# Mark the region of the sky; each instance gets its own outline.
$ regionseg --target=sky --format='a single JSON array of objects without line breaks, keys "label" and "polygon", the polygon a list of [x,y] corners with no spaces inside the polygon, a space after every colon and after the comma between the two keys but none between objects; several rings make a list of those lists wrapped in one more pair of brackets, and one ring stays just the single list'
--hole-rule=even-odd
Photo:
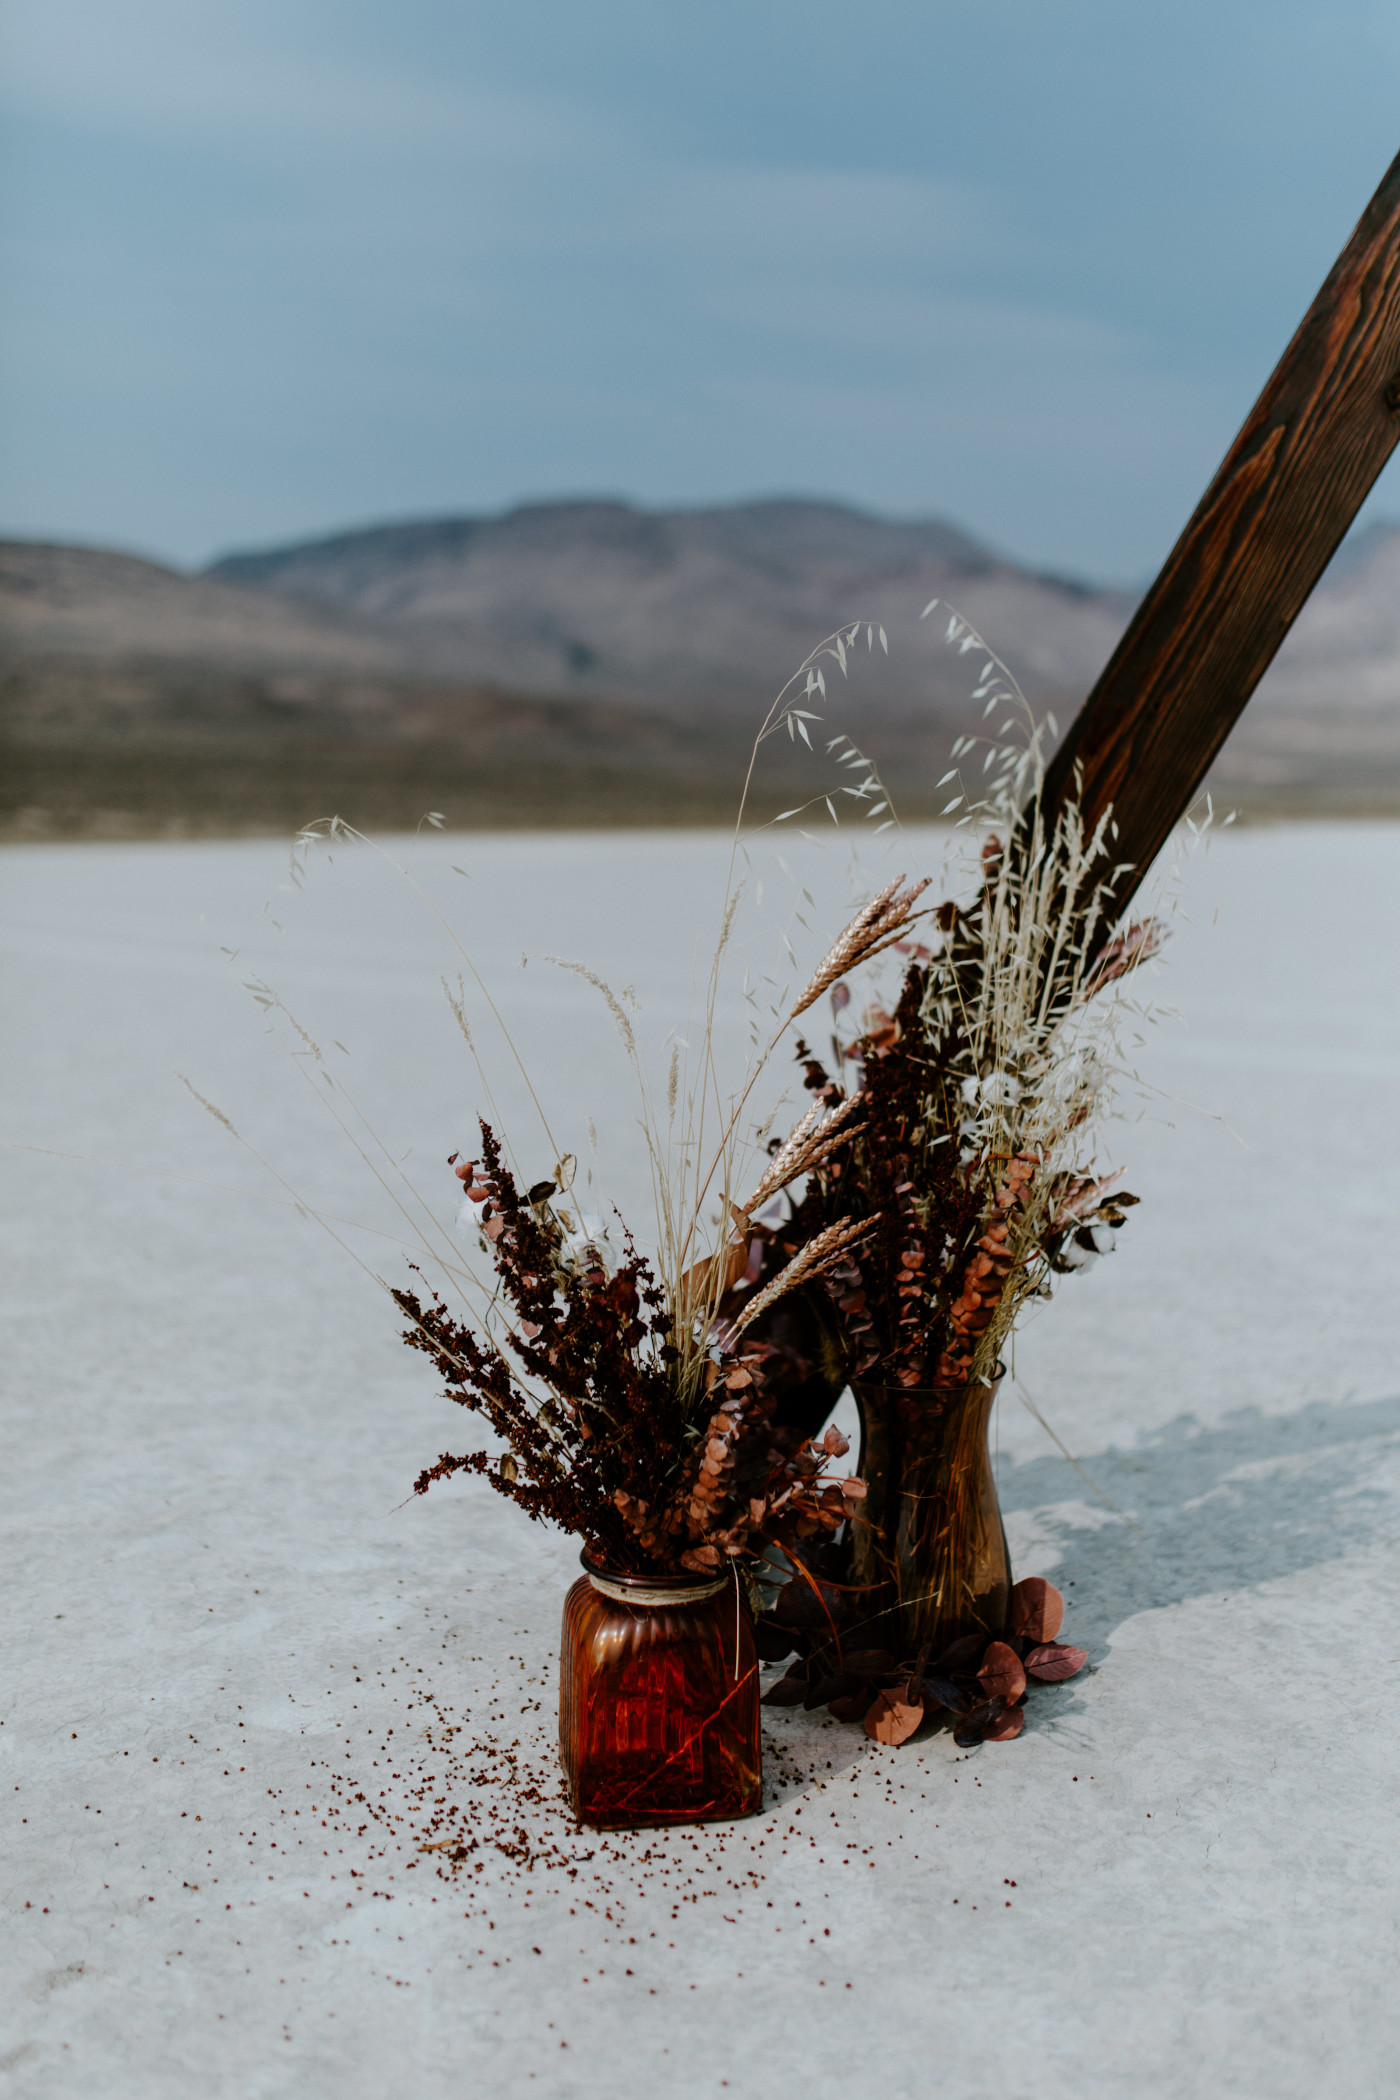
[{"label": "sky", "polygon": [[[1100,581],[1144,582],[1164,557],[1400,143],[1400,7],[1388,0],[516,0],[5,0],[0,17],[0,531],[127,548],[180,564],[394,518],[468,513],[584,493],[678,506],[782,493],[837,498],[898,516],[944,516],[1019,561]],[[1367,515],[1400,515],[1399,464],[1384,474]]]}]

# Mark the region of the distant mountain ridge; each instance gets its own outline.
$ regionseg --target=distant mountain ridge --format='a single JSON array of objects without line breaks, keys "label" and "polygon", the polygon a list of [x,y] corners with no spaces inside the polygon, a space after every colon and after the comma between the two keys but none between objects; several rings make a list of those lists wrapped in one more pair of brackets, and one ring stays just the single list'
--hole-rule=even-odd
[{"label": "distant mountain ridge", "polygon": [[[1029,684],[1058,697],[1092,675],[1121,629],[1131,598],[1019,569],[944,520],[892,521],[837,503],[770,498],[741,505],[661,512],[601,499],[528,505],[497,516],[449,518],[377,527],[283,548],[226,556],[206,572],[219,582],[271,589],[318,608],[338,607],[395,636],[418,670],[520,690],[626,696],[660,706],[700,701],[725,713],[762,707],[825,633],[858,617],[913,630],[923,603],[956,588],[960,607],[978,625],[994,613],[1003,645],[1020,653]],[[924,633],[902,655],[882,698],[885,707],[951,704],[962,685]]]},{"label": "distant mountain ridge", "polygon": [[341,608],[326,609],[266,591],[244,589],[211,576],[189,575],[124,552],[39,542],[0,542],[0,663],[66,654],[114,663],[153,657],[254,668],[399,670],[400,653],[394,644]]},{"label": "distant mountain ridge", "polygon": [[[819,711],[875,755],[909,816],[937,814],[935,787],[953,734],[978,725],[970,694],[981,665],[945,645],[950,603],[1007,662],[1036,708],[1068,719],[1110,655],[1132,611],[1133,596],[1018,567],[943,520],[890,521],[842,504],[773,499],[706,509],[655,511],[602,499],[523,506],[499,515],[405,521],[223,558],[196,576],[111,550],[22,542],[0,543],[0,823],[26,837],[100,830],[281,828],[332,807],[382,825],[412,821],[430,806],[463,823],[710,821],[730,815],[753,732],[775,694],[823,636],[858,619],[887,630],[890,650],[858,649],[848,684],[833,669]],[[1355,534],[1317,590],[1218,761],[1211,783],[1218,797],[1267,811],[1400,810],[1400,527]],[[763,789],[781,807],[811,792],[810,765],[784,738],[765,746]]]},{"label": "distant mountain ridge", "polygon": [[875,569],[930,556],[975,573],[998,565],[997,556],[969,534],[943,520],[895,521],[844,504],[795,498],[766,498],[742,504],[653,511],[611,497],[522,504],[502,513],[460,514],[374,525],[272,549],[230,553],[209,566],[208,573],[245,583],[264,584],[355,601],[386,577],[418,574],[425,563],[498,549],[559,554],[609,548],[661,567],[686,547],[752,560],[777,575],[807,568],[858,565]]}]

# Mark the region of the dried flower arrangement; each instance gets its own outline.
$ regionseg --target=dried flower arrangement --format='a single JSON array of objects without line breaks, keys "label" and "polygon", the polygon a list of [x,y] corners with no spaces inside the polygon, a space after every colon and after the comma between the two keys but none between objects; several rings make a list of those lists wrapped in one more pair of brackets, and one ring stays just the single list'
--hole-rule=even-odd
[{"label": "dried flower arrangement", "polygon": [[[731,882],[711,976],[698,1078],[671,1052],[664,1128],[655,1114],[627,1007],[591,970],[568,964],[603,993],[640,1083],[659,1228],[654,1264],[622,1225],[620,1251],[572,1202],[575,1162],[561,1157],[551,1175],[522,1189],[492,1125],[481,1119],[480,1157],[452,1160],[495,1282],[476,1318],[457,1319],[439,1296],[394,1289],[408,1343],[434,1361],[451,1397],[482,1416],[506,1450],[445,1453],[417,1479],[418,1493],[453,1474],[476,1473],[533,1517],[551,1519],[583,1540],[585,1573],[565,1602],[560,1684],[561,1752],[574,1812],[598,1825],[749,1814],[762,1802],[757,1657],[751,1620],[741,1609],[741,1576],[752,1598],[776,1548],[799,1569],[809,1548],[841,1531],[866,1491],[859,1478],[832,1479],[827,1466],[850,1448],[836,1428],[795,1441],[778,1433],[777,1397],[793,1351],[758,1326],[852,1255],[879,1220],[826,1216],[735,1310],[725,1304],[749,1266],[753,1217],[797,1180],[821,1174],[852,1139],[859,1097],[828,1111],[817,1101],[785,1142],[772,1146],[748,1196],[735,1199],[746,1146],[742,1120],[757,1081],[795,1020],[853,971],[905,937],[926,883],[889,882],[857,912],[751,1061],[744,1084],[726,1100],[718,1087],[714,1037],[716,976],[738,899]],[[695,1260],[703,1205],[719,1202],[719,1246]],[[721,1633],[713,1598],[730,1575],[734,1588],[733,1640]],[[470,1042],[461,998],[453,1007]]]},{"label": "dried flower arrangement", "polygon": [[[758,1077],[792,1022],[854,969],[902,938],[924,886],[895,880],[856,913],[753,1063],[742,1091],[725,1109],[708,1168],[696,1171],[694,1132],[680,1149],[649,1129],[661,1229],[657,1262],[648,1261],[623,1227],[621,1254],[572,1204],[573,1160],[522,1192],[490,1124],[481,1122],[480,1158],[452,1161],[496,1277],[484,1314],[460,1320],[439,1297],[396,1288],[392,1295],[409,1320],[404,1339],[430,1357],[454,1400],[480,1414],[507,1449],[444,1455],[416,1481],[417,1493],[456,1473],[478,1473],[527,1512],[576,1533],[599,1564],[629,1575],[683,1568],[703,1574],[736,1562],[755,1568],[770,1544],[795,1554],[841,1528],[865,1489],[857,1479],[834,1480],[827,1466],[850,1448],[837,1430],[797,1442],[775,1436],[776,1382],[790,1352],[756,1329],[792,1291],[810,1286],[849,1258],[877,1221],[825,1216],[740,1308],[723,1310],[747,1263],[753,1216],[794,1182],[827,1168],[853,1134],[858,1096],[829,1113],[818,1102],[764,1163],[749,1196],[735,1200],[740,1118]],[[702,1206],[713,1196],[731,1221],[716,1252],[692,1261]],[[625,1045],[641,1071],[630,1021],[604,985]],[[674,1052],[666,1099],[673,1119],[680,1085]]]},{"label": "dried flower arrangement", "polygon": [[[978,894],[969,902],[944,901],[932,915],[934,943],[896,942],[907,963],[892,1011],[873,1006],[852,1036],[841,1032],[853,999],[844,981],[833,988],[833,1072],[801,1041],[797,1047],[816,1114],[858,1114],[851,1142],[811,1168],[804,1197],[782,1224],[767,1230],[772,1260],[805,1243],[835,1212],[880,1222],[830,1279],[856,1376],[909,1387],[988,1381],[1026,1301],[1048,1293],[1052,1276],[1090,1264],[1136,1200],[1088,1165],[1112,1076],[1116,1012],[1099,996],[1158,950],[1162,928],[1148,919],[1115,935],[1104,908],[1113,875],[1111,813],[1088,838],[1071,803],[1047,836],[1040,812],[1042,725],[1032,725],[1024,740],[986,748],[995,772],[990,794],[968,812],[987,821]],[[993,705],[1019,698],[998,660],[988,655]],[[838,1075],[849,1065],[858,1077],[849,1089]],[[976,747],[971,737],[959,739],[955,757]]]},{"label": "dried flower arrangement", "polygon": [[[1065,1678],[1083,1663],[1027,1601],[1036,1584],[1012,1586],[985,1450],[986,1410],[1017,1315],[1056,1275],[1091,1260],[1134,1202],[1093,1167],[1091,1137],[1111,1073],[1112,1005],[1099,997],[1156,950],[1154,921],[1112,932],[1111,815],[1087,838],[1072,806],[1047,831],[1041,816],[1040,728],[1020,739],[986,746],[992,791],[958,820],[985,822],[977,895],[917,909],[929,881],[891,880],[860,908],[797,996],[775,1007],[767,1044],[753,1040],[744,1083],[724,1094],[715,1047],[718,975],[738,903],[732,856],[697,1060],[672,1047],[663,1118],[655,1108],[626,1003],[584,965],[564,962],[603,994],[640,1083],[658,1226],[653,1258],[582,1211],[573,1192],[576,1161],[564,1154],[540,1181],[515,1169],[499,1129],[483,1119],[472,1159],[451,1158],[489,1275],[423,1245],[465,1312],[453,1311],[435,1289],[392,1288],[410,1346],[430,1357],[452,1399],[480,1416],[503,1449],[445,1453],[416,1480],[418,1494],[454,1474],[477,1474],[521,1508],[578,1536],[593,1574],[626,1583],[744,1576],[753,1602],[785,1558],[794,1575],[758,1622],[758,1653],[800,1658],[770,1699],[824,1704],[892,1742],[942,1708],[970,1741],[1016,1735],[1026,1677]],[[831,1067],[796,1041],[810,1106],[745,1174],[757,1141],[743,1121],[755,1086],[794,1024],[828,994],[835,1020]],[[847,1031],[852,973],[894,951],[904,964],[897,996]],[[850,1446],[825,1420],[849,1376],[864,1426],[859,1478],[836,1479],[828,1469]],[[963,1399],[964,1444],[924,1440],[925,1484],[910,1488],[928,1395]],[[871,818],[889,805],[871,767],[844,739],[834,740]],[[856,629],[827,641],[806,663],[804,698],[824,691],[823,654],[844,666]],[[994,709],[1021,696],[989,650],[980,693]],[[810,736],[786,689],[759,733]],[[461,980],[448,999],[474,1057]],[[706,1206],[718,1206],[718,1243],[701,1255]],[[963,648],[987,646],[954,616],[949,636]],[[301,1055],[324,1058],[289,1014]],[[286,1009],[255,985],[269,1018]]]},{"label": "dried flower arrangement", "polygon": [[[813,1117],[841,1118],[850,1138],[814,1164],[781,1222],[757,1226],[754,1254],[724,1308],[732,1316],[772,1267],[784,1267],[837,1215],[870,1228],[825,1274],[863,1424],[860,1469],[868,1490],[839,1547],[818,1555],[831,1592],[813,1623],[811,1596],[788,1591],[760,1629],[769,1659],[801,1650],[795,1685],[840,1676],[835,1711],[892,1697],[891,1684],[922,1685],[929,1657],[970,1656],[1006,1633],[1014,1591],[986,1451],[986,1419],[1018,1315],[1059,1276],[1102,1253],[1135,1201],[1094,1165],[1095,1141],[1113,1073],[1118,1004],[1101,996],[1157,951],[1162,934],[1152,919],[1115,931],[1107,906],[1114,879],[1111,812],[1088,837],[1072,804],[1047,829],[1041,814],[1041,730],[1026,715],[1027,731],[1015,738],[1013,721],[985,751],[991,791],[960,819],[986,825],[977,895],[938,906],[928,941],[899,940],[905,969],[890,1010],[870,1008],[854,1033],[842,1033],[853,998],[845,981],[834,985],[831,1066],[798,1042]],[[953,616],[949,639],[986,652],[980,692],[991,710],[1021,701],[1010,674],[976,634]],[[955,758],[976,746],[960,738]]]},{"label": "dried flower arrangement", "polygon": [[[604,1224],[576,1200],[577,1158],[562,1151],[490,990],[439,909],[398,861],[338,819],[303,832],[293,852],[292,886],[300,887],[314,846],[357,842],[381,857],[428,906],[459,952],[457,983],[442,985],[491,1109],[471,1158],[450,1158],[484,1266],[464,1252],[372,1127],[309,1032],[264,982],[247,986],[313,1091],[370,1170],[409,1234],[419,1288],[382,1283],[408,1322],[403,1339],[433,1362],[451,1398],[482,1418],[495,1447],[443,1453],[415,1482],[419,1494],[454,1475],[478,1475],[532,1518],[555,1522],[582,1542],[585,1574],[567,1596],[561,1670],[561,1750],[575,1812],[599,1824],[751,1813],[761,1797],[754,1603],[775,1549],[796,1566],[810,1547],[842,1530],[865,1489],[831,1469],[850,1447],[836,1428],[795,1440],[779,1426],[777,1400],[795,1351],[779,1332],[756,1331],[854,1251],[875,1221],[828,1217],[731,1313],[723,1305],[749,1262],[753,1215],[831,1160],[851,1135],[858,1102],[828,1114],[817,1103],[785,1144],[767,1148],[750,1101],[795,1021],[847,975],[907,934],[925,884],[891,880],[858,910],[795,999],[773,984],[771,1036],[761,1045],[753,995],[749,1051],[737,1083],[721,1080],[734,1063],[716,1028],[721,966],[743,892],[741,803],[696,1055],[681,1037],[672,1042],[662,1110],[654,1098],[633,1021],[635,1005],[584,965],[548,956],[602,994],[634,1071],[655,1201],[655,1244],[644,1254],[619,1216]],[[468,1002],[498,1023],[556,1164],[542,1180],[520,1171],[478,1052]],[[786,688],[758,736],[809,734]],[[287,1191],[368,1269],[326,1215]]]}]

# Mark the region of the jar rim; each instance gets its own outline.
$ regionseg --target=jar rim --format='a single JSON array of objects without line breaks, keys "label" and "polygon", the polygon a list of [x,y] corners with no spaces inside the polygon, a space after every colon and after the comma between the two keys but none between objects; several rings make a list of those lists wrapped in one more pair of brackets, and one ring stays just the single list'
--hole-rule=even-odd
[{"label": "jar rim", "polygon": [[580,1564],[594,1588],[616,1600],[644,1605],[671,1602],[698,1602],[717,1594],[729,1584],[731,1577],[728,1566],[714,1576],[685,1569],[674,1574],[663,1573],[636,1575],[612,1570],[593,1560],[586,1550],[580,1553]]}]

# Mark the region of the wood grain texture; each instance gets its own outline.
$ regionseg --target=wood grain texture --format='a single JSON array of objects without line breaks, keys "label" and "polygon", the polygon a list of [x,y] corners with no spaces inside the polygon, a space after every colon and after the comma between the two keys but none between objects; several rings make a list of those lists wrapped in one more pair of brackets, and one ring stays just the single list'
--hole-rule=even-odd
[{"label": "wood grain texture", "polygon": [[1074,768],[1082,768],[1081,802],[1092,823],[1111,803],[1120,859],[1133,865],[1116,892],[1121,909],[1195,796],[1207,771],[1400,437],[1400,160],[1397,156],[1050,766],[1044,799],[1050,813],[1074,789]]}]

